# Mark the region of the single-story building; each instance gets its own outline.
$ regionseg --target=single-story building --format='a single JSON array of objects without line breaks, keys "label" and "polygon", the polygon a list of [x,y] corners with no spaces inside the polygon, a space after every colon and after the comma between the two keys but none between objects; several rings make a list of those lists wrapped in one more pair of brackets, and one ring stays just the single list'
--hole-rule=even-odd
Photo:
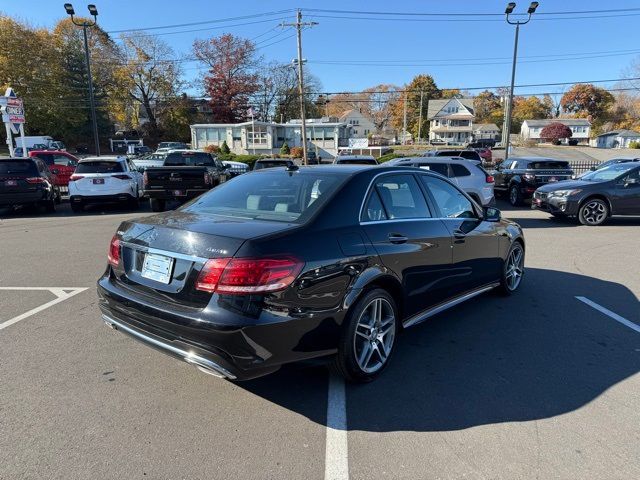
[{"label": "single-story building", "polygon": [[[280,123],[257,121],[250,121],[234,124],[196,124],[191,126],[192,148],[201,149],[209,145],[221,146],[224,140],[234,154],[270,154],[278,153],[285,142],[291,147],[302,147],[301,120],[292,120],[286,123]],[[325,158],[336,156],[340,147],[348,147],[349,139],[351,135],[351,127],[345,123],[332,121],[328,118],[306,119],[307,149],[314,152],[318,155]]]},{"label": "single-story building", "polygon": [[571,129],[572,133],[572,139],[577,140],[579,144],[588,144],[589,142],[591,124],[587,119],[577,118],[557,118],[553,119],[524,120],[521,129],[520,135],[523,140],[531,140],[542,144],[545,140],[540,137],[543,128],[552,123],[562,123]]},{"label": "single-story building", "polygon": [[640,132],[630,130],[622,129],[620,130],[610,131],[597,136],[596,145],[599,148],[629,148],[629,144],[632,142],[640,142]]}]

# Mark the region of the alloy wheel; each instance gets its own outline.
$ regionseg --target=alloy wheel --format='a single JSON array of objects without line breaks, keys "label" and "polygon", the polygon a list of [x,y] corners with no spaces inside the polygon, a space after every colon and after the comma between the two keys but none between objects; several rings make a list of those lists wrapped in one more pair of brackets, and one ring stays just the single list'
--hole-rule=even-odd
[{"label": "alloy wheel", "polygon": [[511,251],[507,260],[505,268],[505,279],[507,288],[511,291],[516,290],[520,283],[524,272],[524,252],[522,248],[519,244],[515,244],[514,248]]},{"label": "alloy wheel", "polygon": [[391,353],[395,341],[396,320],[394,310],[389,301],[383,298],[374,298],[363,310],[357,322],[354,338],[354,351],[356,362],[362,371],[369,374],[377,372],[385,365]]},{"label": "alloy wheel", "polygon": [[582,213],[582,217],[584,218],[585,222],[591,225],[597,225],[601,223],[606,219],[607,213],[607,208],[602,201],[597,200],[593,200],[586,204],[583,208]]}]

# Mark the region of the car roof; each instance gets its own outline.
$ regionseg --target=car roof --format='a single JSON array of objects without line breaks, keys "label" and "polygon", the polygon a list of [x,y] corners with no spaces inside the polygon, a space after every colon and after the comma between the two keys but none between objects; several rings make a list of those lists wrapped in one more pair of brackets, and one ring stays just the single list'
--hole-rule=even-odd
[{"label": "car roof", "polygon": [[555,161],[564,162],[568,163],[568,160],[557,159],[548,157],[530,157],[525,156],[521,157],[509,157],[508,160],[514,160],[535,161]]},{"label": "car roof", "polygon": [[276,159],[270,158],[259,158],[261,159],[257,159],[256,162],[269,162],[288,163],[293,162],[293,160],[292,159],[274,158]]},{"label": "car roof", "polygon": [[347,160],[358,159],[365,159],[369,160],[374,159],[376,158],[371,155],[339,155],[335,158],[338,159],[343,159]]},{"label": "car roof", "polygon": [[99,157],[88,157],[81,159],[80,158],[80,163],[82,163],[92,161],[102,161],[113,162],[122,161],[126,160],[126,157],[122,156],[101,156]]},{"label": "car roof", "polygon": [[461,163],[466,165],[472,162],[462,157],[454,156],[427,157],[426,157],[419,156],[421,157],[408,157],[398,158],[391,161],[402,162],[409,161],[429,163]]},{"label": "car roof", "polygon": [[0,161],[14,161],[16,160],[29,161],[33,162],[35,159],[27,157],[0,157]]}]

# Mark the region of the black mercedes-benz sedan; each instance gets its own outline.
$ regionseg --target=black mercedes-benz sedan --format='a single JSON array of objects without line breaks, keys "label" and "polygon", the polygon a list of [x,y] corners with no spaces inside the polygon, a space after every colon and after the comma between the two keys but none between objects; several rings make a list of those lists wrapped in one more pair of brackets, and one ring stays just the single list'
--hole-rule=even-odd
[{"label": "black mercedes-benz sedan", "polygon": [[109,246],[107,270],[97,283],[102,319],[111,327],[185,361],[210,374],[234,380],[244,380],[267,374],[291,362],[327,357],[335,370],[352,382],[367,382],[381,373],[391,358],[398,333],[444,310],[496,287],[508,295],[519,287],[524,273],[525,245],[521,228],[516,223],[501,219],[499,210],[477,206],[465,193],[439,174],[410,168],[354,166],[285,167],[263,170],[239,176],[174,211],[121,223]]},{"label": "black mercedes-benz sedan", "polygon": [[593,226],[602,225],[611,215],[640,215],[640,160],[621,163],[614,163],[606,167],[587,173],[578,179],[549,184],[539,188],[535,191],[532,201],[532,208],[546,211],[557,217],[575,217],[581,224]]}]

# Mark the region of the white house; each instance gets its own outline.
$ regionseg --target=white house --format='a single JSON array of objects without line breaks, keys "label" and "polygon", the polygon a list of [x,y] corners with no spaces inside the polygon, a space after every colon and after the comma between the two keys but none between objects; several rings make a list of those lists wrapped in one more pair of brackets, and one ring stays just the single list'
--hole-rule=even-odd
[{"label": "white house", "polygon": [[632,130],[621,129],[621,130],[610,131],[597,136],[596,145],[599,148],[629,148],[629,144],[632,142],[640,142],[640,133]]},{"label": "white house", "polygon": [[562,123],[571,129],[572,133],[571,139],[578,141],[578,144],[583,144],[587,145],[589,142],[591,124],[587,119],[577,118],[558,118],[554,119],[524,120],[522,125],[520,134],[523,140],[531,140],[538,143],[542,143],[545,141],[540,135],[544,127],[552,123]]},{"label": "white house", "polygon": [[471,141],[474,133],[473,128],[473,122],[475,118],[472,98],[453,98],[447,99],[429,100],[428,105],[427,118],[430,122],[429,135],[429,141],[440,141],[450,144],[464,144]]},{"label": "white house", "polygon": [[344,112],[339,116],[339,121],[348,125],[351,126],[352,137],[357,138],[367,138],[369,134],[376,134],[376,129],[375,125],[371,119],[360,111],[356,109],[352,109]]},{"label": "white house", "polygon": [[474,140],[485,139],[500,140],[501,132],[499,128],[494,124],[473,124],[473,130]]},{"label": "white house", "polygon": [[[269,154],[278,153],[285,141],[290,148],[302,146],[301,120],[293,120],[284,124],[271,122],[251,121],[234,124],[199,124],[191,125],[191,144],[194,149],[201,149],[209,145],[221,146],[224,140],[234,154]],[[333,122],[326,118],[320,119],[307,119],[306,123],[307,143],[307,148],[324,158],[337,155],[339,147],[348,147],[350,134],[350,128],[347,124],[340,122]]]}]

